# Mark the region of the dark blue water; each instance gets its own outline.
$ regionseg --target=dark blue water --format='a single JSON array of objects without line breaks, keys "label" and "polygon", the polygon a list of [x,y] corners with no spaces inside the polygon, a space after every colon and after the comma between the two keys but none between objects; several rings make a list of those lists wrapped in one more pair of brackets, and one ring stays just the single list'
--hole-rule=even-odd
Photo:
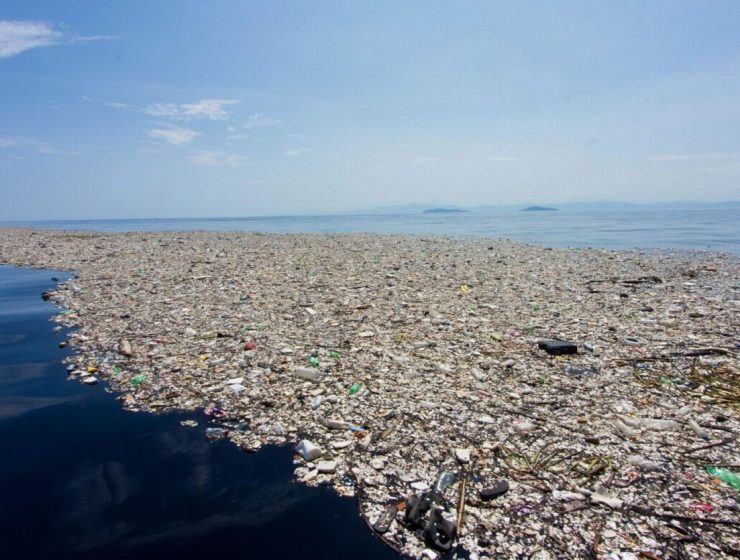
[{"label": "dark blue water", "polygon": [[593,247],[615,249],[646,248],[708,249],[740,254],[740,208],[695,208],[689,209],[637,207],[629,210],[563,210],[555,212],[524,212],[512,210],[445,214],[291,216],[277,217],[182,219],[60,221],[7,223],[3,225],[25,225],[34,227],[112,231],[213,230],[225,231],[257,231],[271,233],[335,233],[366,232],[390,234],[454,235],[504,238],[556,247]]},{"label": "dark blue water", "polygon": [[[205,419],[197,415],[126,413],[102,385],[91,387],[68,381],[61,360],[69,350],[59,350],[49,317],[55,310],[38,295],[52,286],[51,272],[0,267],[0,559],[124,559],[173,558],[177,559],[248,558],[301,559],[399,558],[371,534],[360,518],[355,501],[338,497],[326,488],[314,489],[291,483],[293,453],[287,448],[268,447],[255,454],[245,454],[226,441],[210,443],[204,439]],[[201,423],[193,429],[180,426],[180,420],[194,418]]]}]

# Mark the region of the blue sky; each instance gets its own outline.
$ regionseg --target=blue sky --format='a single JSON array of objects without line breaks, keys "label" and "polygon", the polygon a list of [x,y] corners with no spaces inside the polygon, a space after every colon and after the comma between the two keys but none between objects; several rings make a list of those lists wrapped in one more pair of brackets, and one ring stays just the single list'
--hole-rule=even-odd
[{"label": "blue sky", "polygon": [[737,1],[616,1],[612,2],[396,1],[341,2],[225,1],[4,1],[0,6],[0,220],[268,215],[343,210],[407,203],[460,204],[552,203],[579,200],[735,200],[740,193],[740,6]]}]

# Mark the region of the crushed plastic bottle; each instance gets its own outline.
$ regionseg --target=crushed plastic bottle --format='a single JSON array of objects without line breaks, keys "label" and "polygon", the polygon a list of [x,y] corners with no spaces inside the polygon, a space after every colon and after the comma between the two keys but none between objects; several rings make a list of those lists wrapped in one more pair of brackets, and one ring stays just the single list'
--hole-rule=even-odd
[{"label": "crushed plastic bottle", "polygon": [[312,399],[311,403],[311,407],[313,410],[317,410],[324,400],[322,395],[318,395]]},{"label": "crushed plastic bottle", "polygon": [[142,384],[145,380],[147,375],[143,374],[138,374],[131,379],[131,383],[133,386],[137,386]]},{"label": "crushed plastic bottle", "polygon": [[642,424],[646,429],[656,431],[673,431],[678,430],[682,427],[679,423],[673,420],[668,420],[648,418],[642,420]]},{"label": "crushed plastic bottle", "polygon": [[709,441],[709,435],[701,428],[697,422],[693,420],[689,420],[688,424],[691,430],[698,436],[705,441]]},{"label": "crushed plastic bottle", "polygon": [[707,472],[711,475],[717,478],[736,489],[736,490],[740,491],[740,474],[725,469],[709,466],[711,467],[706,467]]},{"label": "crushed plastic bottle", "polygon": [[661,468],[659,464],[653,461],[651,461],[642,456],[638,455],[633,455],[628,457],[627,462],[631,465],[636,467],[640,470],[646,472],[653,472],[657,471]]}]

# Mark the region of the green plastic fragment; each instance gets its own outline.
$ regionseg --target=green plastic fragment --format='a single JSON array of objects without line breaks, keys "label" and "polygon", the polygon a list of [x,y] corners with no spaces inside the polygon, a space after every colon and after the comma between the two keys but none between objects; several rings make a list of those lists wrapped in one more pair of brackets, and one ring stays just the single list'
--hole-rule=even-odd
[{"label": "green plastic fragment", "polygon": [[319,361],[317,357],[313,356],[312,355],[309,359],[309,364],[314,367],[318,367],[319,365]]},{"label": "green plastic fragment", "polygon": [[349,391],[349,395],[353,395],[357,394],[360,389],[361,385],[359,383],[355,382],[350,388]]},{"label": "green plastic fragment", "polygon": [[146,374],[139,374],[135,376],[134,376],[131,381],[132,385],[137,386],[143,383],[146,378]]},{"label": "green plastic fragment", "polygon": [[333,359],[337,360],[341,358],[341,354],[340,353],[335,351],[331,351],[329,354],[329,357]]},{"label": "green plastic fragment", "polygon": [[115,369],[113,370],[115,375],[120,375],[121,371],[122,371],[120,367],[117,366],[113,368]]},{"label": "green plastic fragment", "polygon": [[740,492],[740,473],[735,473],[726,469],[715,467],[706,467],[706,471],[711,475],[719,479],[732,487]]}]

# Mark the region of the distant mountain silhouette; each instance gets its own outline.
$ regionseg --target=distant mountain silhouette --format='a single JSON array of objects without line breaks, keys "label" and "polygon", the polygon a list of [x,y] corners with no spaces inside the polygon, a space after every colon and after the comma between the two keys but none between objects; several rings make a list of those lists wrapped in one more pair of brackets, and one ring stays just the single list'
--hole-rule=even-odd
[{"label": "distant mountain silhouette", "polygon": [[470,211],[454,208],[433,208],[431,209],[427,209],[423,211],[424,214],[433,213],[465,213]]}]

